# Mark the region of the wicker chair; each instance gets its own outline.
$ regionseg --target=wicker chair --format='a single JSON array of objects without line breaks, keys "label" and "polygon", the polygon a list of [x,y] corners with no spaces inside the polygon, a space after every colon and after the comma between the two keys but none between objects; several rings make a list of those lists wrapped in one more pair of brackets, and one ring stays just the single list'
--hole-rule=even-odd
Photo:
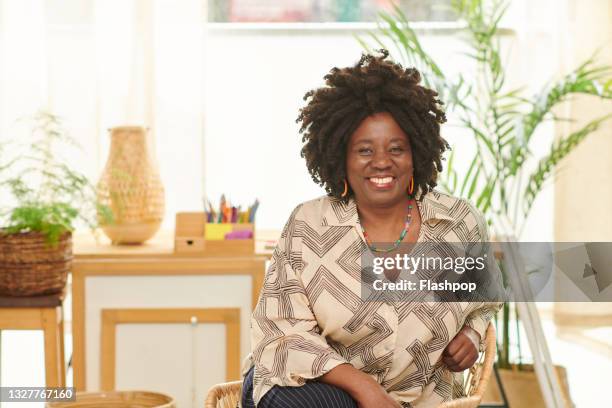
[{"label": "wicker chair", "polygon": [[485,391],[492,375],[493,367],[497,349],[495,326],[490,322],[485,335],[485,351],[481,355],[479,360],[474,366],[470,368],[465,381],[466,397],[461,398],[446,402],[440,405],[439,408],[475,408],[479,406]]},{"label": "wicker chair", "polygon": [[[473,408],[478,407],[491,376],[496,352],[496,336],[493,324],[489,324],[486,334],[485,346],[485,350],[478,362],[470,369],[466,379],[466,392],[467,396],[462,398],[443,403],[439,408]],[[205,403],[205,408],[236,408],[240,399],[242,382],[240,381],[234,381],[215,385],[209,391]]]},{"label": "wicker chair", "polygon": [[235,381],[233,382],[223,383],[215,385],[209,391],[205,403],[205,408],[237,408],[241,395],[242,381]]}]

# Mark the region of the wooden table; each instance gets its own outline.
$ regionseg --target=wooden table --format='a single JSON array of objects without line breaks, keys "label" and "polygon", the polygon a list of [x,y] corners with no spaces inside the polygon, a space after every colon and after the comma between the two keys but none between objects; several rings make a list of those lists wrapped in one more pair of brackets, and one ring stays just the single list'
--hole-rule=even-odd
[{"label": "wooden table", "polygon": [[43,330],[44,336],[45,376],[46,387],[65,387],[64,329],[63,310],[64,293],[59,294],[30,297],[0,297],[0,330]]}]

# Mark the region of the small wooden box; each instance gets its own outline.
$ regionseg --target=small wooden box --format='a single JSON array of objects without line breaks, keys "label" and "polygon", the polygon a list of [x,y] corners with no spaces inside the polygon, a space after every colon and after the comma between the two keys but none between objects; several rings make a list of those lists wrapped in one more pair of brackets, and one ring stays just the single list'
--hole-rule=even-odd
[{"label": "small wooden box", "polygon": [[176,253],[203,253],[205,249],[205,240],[204,236],[205,216],[204,212],[185,212],[176,214],[175,236],[174,249]]},{"label": "small wooden box", "polygon": [[231,223],[231,231],[246,230],[253,232],[253,239],[217,240],[212,240],[206,239],[206,221],[204,212],[183,212],[176,215],[175,239],[174,253],[189,254],[198,254],[210,256],[234,256],[253,255],[255,251],[255,228],[253,223]]}]

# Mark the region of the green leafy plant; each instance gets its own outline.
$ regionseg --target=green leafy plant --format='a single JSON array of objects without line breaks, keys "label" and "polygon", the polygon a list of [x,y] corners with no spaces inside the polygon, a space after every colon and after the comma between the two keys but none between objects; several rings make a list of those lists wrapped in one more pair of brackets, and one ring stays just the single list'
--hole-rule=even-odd
[{"label": "green leafy plant", "polygon": [[[484,214],[497,236],[520,237],[534,202],[554,173],[555,168],[586,138],[612,117],[612,113],[593,119],[581,128],[550,143],[548,153],[539,157],[535,156],[533,147],[538,138],[537,131],[544,122],[556,122],[569,119],[559,117],[554,109],[576,95],[589,95],[606,100],[612,99],[612,66],[597,65],[594,57],[588,59],[562,78],[551,80],[533,96],[526,96],[523,88],[508,89],[506,66],[503,59],[500,35],[500,23],[510,3],[506,0],[451,0],[451,6],[463,27],[461,31],[467,46],[467,56],[477,65],[475,71],[450,78],[426,51],[402,10],[397,5],[392,13],[380,13],[377,30],[369,32],[367,38],[356,38],[369,53],[374,48],[388,48],[393,58],[407,66],[413,66],[420,70],[426,85],[436,90],[447,105],[447,111],[459,119],[459,125],[468,131],[475,146],[475,152],[465,173],[456,167],[453,150],[439,184],[449,193],[471,199]],[[509,367],[509,333],[510,305],[505,303],[502,325],[498,365]]]},{"label": "green leafy plant", "polygon": [[[75,142],[62,127],[58,117],[49,113],[41,112],[31,119],[33,127],[30,141],[24,146],[13,145],[15,151],[24,150],[7,159],[5,153],[0,158],[0,193],[4,197],[0,205],[0,224],[2,233],[11,234],[26,232],[41,232],[49,244],[55,245],[64,232],[72,232],[79,221],[93,229],[97,226],[97,215],[110,222],[111,216],[109,209],[98,205],[94,187],[84,175],[70,167],[67,161],[60,158],[59,147],[76,146]],[[3,150],[7,150],[6,144]]]}]

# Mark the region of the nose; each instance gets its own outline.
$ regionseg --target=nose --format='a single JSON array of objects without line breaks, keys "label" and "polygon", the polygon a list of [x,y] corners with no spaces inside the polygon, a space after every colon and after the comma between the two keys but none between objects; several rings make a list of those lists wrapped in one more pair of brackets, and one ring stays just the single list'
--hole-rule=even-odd
[{"label": "nose", "polygon": [[390,154],[384,149],[378,149],[373,156],[371,164],[376,170],[384,170],[389,169],[392,165]]}]

